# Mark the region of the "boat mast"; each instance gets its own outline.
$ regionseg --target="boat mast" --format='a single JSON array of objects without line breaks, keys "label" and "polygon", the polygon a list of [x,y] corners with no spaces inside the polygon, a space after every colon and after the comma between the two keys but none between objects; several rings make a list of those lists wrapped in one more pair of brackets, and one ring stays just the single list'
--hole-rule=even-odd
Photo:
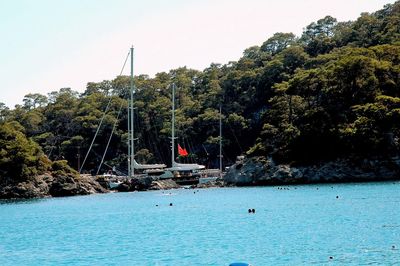
[{"label": "boat mast", "polygon": [[171,167],[173,167],[175,160],[175,122],[175,83],[173,83],[172,86],[172,122],[171,141]]},{"label": "boat mast", "polygon": [[[128,177],[131,177],[131,130],[130,117],[130,113],[131,105],[129,97],[130,97],[130,92],[129,95],[127,102],[128,102],[127,107],[127,115],[128,133],[128,156],[127,161],[128,165]],[[131,50],[130,53],[132,52]]]},{"label": "boat mast", "polygon": [[223,161],[222,152],[222,108],[220,103],[219,112],[219,159],[220,173],[220,177],[222,177],[222,165]]},{"label": "boat mast", "polygon": [[133,45],[130,49],[131,57],[131,63],[130,84],[130,95],[128,115],[128,125],[130,125],[129,129],[128,130],[129,135],[128,137],[130,141],[129,146],[129,167],[128,165],[129,171],[129,177],[133,177],[134,175],[134,157],[135,153],[134,142],[135,141],[134,136],[134,109],[133,105],[134,83],[133,65],[134,59],[134,50]]}]

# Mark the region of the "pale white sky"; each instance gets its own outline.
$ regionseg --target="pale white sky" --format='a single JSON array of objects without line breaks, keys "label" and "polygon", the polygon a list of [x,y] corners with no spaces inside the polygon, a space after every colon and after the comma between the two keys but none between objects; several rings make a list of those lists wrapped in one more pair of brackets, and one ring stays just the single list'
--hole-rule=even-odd
[{"label": "pale white sky", "polygon": [[[275,32],[292,32],[299,36],[305,26],[327,15],[335,17],[340,21],[355,20],[361,12],[372,12],[395,0],[302,0],[171,0],[167,1],[157,0],[140,1],[136,0],[0,0],[0,102],[4,102],[10,107],[21,103],[24,95],[38,92],[44,94],[67,86],[82,93],[87,83],[112,79],[119,73],[130,46],[135,45],[135,74],[148,74],[152,76],[158,72],[165,71],[182,66],[201,70],[213,63],[225,63],[238,60],[244,49],[254,45],[260,45]],[[129,66],[124,73],[129,73]]]}]

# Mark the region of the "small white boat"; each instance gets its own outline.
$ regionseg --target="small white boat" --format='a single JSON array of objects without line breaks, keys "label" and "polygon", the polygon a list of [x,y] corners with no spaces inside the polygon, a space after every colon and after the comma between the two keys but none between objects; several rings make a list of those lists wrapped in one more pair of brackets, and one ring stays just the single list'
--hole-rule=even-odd
[{"label": "small white boat", "polygon": [[117,187],[123,183],[123,182],[118,180],[114,181],[111,181],[110,179],[109,183],[110,189],[113,189]]},{"label": "small white boat", "polygon": [[118,180],[118,176],[108,173],[103,174],[103,176],[107,178],[108,178],[108,182],[110,189],[113,189],[117,187],[121,184],[123,183],[123,181],[119,179]]}]

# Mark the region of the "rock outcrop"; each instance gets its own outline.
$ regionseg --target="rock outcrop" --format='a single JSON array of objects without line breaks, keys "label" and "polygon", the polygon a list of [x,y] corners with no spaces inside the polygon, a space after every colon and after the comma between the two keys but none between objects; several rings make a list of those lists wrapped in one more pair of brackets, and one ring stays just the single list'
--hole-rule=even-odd
[{"label": "rock outcrop", "polygon": [[49,178],[47,175],[43,175],[34,178],[31,180],[14,184],[5,184],[2,186],[0,186],[0,199],[26,198],[31,198],[44,197],[49,196],[48,191],[49,193],[49,184],[45,181]]},{"label": "rock outcrop", "polygon": [[207,188],[224,187],[225,185],[225,184],[223,180],[218,178],[217,180],[208,182],[206,183],[198,184],[191,187],[193,188]]},{"label": "rock outcrop", "polygon": [[79,195],[85,195],[97,193],[104,193],[108,191],[101,186],[98,182],[94,180],[94,178],[89,175],[81,175],[77,177],[70,176],[59,176],[53,179],[49,190],[49,194],[54,197],[70,196]]},{"label": "rock outcrop", "polygon": [[48,174],[41,175],[27,181],[14,184],[5,184],[0,187],[0,199],[27,198],[56,197],[82,195],[97,193],[104,193],[108,191],[101,186],[98,182],[88,175],[71,175],[69,174],[63,175],[47,173]]},{"label": "rock outcrop", "polygon": [[141,178],[134,178],[125,180],[124,182],[117,187],[116,188],[117,191],[120,192],[141,191],[144,191],[149,189],[150,188],[153,181],[153,178],[151,177],[143,177]]},{"label": "rock outcrop", "polygon": [[349,158],[313,165],[303,166],[277,165],[270,159],[262,157],[256,157],[247,159],[242,163],[235,164],[229,169],[224,178],[226,185],[248,186],[255,185],[273,185],[284,184],[307,183],[338,182],[353,182],[378,181],[400,179],[400,158],[380,159],[359,159]]},{"label": "rock outcrop", "polygon": [[151,183],[150,191],[151,190],[161,190],[176,189],[181,187],[176,183],[176,182],[171,179],[166,179],[164,180],[156,180]]}]

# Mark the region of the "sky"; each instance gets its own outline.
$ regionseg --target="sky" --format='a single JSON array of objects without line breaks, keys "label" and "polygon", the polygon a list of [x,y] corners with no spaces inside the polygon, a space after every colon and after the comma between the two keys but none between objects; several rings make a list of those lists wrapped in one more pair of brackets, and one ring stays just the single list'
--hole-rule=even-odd
[{"label": "sky", "polygon": [[[355,20],[362,12],[373,12],[394,1],[388,0],[248,0],[81,0],[0,0],[0,101],[12,108],[16,104],[22,104],[23,96],[29,93],[39,93],[44,94],[67,87],[83,93],[87,83],[113,79],[119,74],[130,47],[135,46],[135,75],[146,74],[153,76],[157,73],[184,66],[195,69],[202,70],[212,63],[225,63],[238,60],[246,48],[261,44],[276,32],[292,32],[299,36],[307,25],[327,15],[331,15],[341,21]],[[128,66],[123,74],[129,74]]]}]

